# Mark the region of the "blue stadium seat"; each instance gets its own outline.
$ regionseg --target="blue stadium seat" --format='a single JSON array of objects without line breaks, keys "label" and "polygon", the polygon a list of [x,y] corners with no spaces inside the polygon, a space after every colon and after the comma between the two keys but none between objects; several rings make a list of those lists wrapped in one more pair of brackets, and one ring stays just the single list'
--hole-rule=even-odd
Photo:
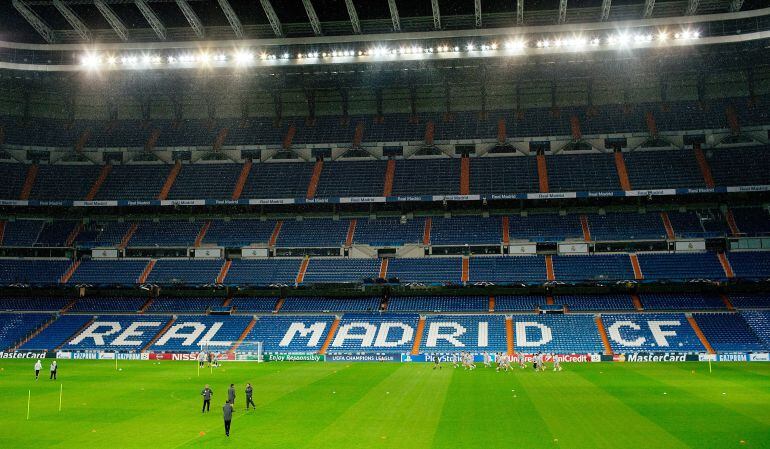
[{"label": "blue stadium seat", "polygon": [[617,353],[624,353],[640,351],[667,352],[673,351],[680,352],[704,352],[705,349],[684,314],[660,314],[644,313],[646,314],[602,314],[601,317],[613,351]]},{"label": "blue stadium seat", "polygon": [[94,317],[90,315],[62,315],[44,330],[19,348],[21,350],[53,350],[66,342],[78,331],[90,321]]},{"label": "blue stadium seat", "polygon": [[261,316],[243,341],[254,341],[262,342],[264,353],[315,353],[319,351],[324,343],[335,317],[330,315],[311,315],[307,316]]},{"label": "blue stadium seat", "polygon": [[15,313],[13,314],[0,314],[0,351],[4,351],[17,344],[23,339],[31,334],[38,328],[53,318],[53,315],[41,313],[27,313],[23,314]]},{"label": "blue stadium seat", "polygon": [[770,348],[770,346],[765,345],[741,316],[733,313],[696,313],[693,317],[709,343],[716,352],[742,352],[761,351]]},{"label": "blue stadium seat", "polygon": [[438,313],[445,312],[486,312],[489,308],[489,298],[485,296],[397,296],[389,299],[388,304],[388,312],[434,312]]},{"label": "blue stadium seat", "polygon": [[339,327],[328,349],[328,353],[358,353],[362,352],[395,353],[407,352],[411,350],[419,318],[417,314],[388,314],[384,315],[368,314],[345,314],[341,320]]},{"label": "blue stadium seat", "polygon": [[507,351],[507,341],[505,327],[505,317],[501,315],[431,315],[426,318],[424,335],[421,342],[420,351],[427,353],[452,353],[464,351],[477,352],[487,352],[494,353]]},{"label": "blue stadium seat", "polygon": [[286,297],[280,312],[294,313],[299,312],[374,312],[379,311],[380,303],[380,298],[376,297],[359,297],[355,298],[341,297]]}]

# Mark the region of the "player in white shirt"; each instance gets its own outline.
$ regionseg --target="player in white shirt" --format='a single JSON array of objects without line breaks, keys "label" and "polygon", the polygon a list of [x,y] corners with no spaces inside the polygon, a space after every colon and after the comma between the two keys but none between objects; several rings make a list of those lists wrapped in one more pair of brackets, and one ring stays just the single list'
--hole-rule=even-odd
[{"label": "player in white shirt", "polygon": [[491,358],[489,353],[485,351],[483,354],[483,363],[485,367],[485,368],[489,368],[491,365]]},{"label": "player in white shirt", "polygon": [[42,364],[40,360],[38,359],[34,366],[35,372],[35,380],[38,380],[40,371],[42,370]]},{"label": "player in white shirt", "polygon": [[553,361],[554,365],[553,367],[553,371],[562,371],[562,368],[560,364],[560,360],[556,354],[553,354]]}]

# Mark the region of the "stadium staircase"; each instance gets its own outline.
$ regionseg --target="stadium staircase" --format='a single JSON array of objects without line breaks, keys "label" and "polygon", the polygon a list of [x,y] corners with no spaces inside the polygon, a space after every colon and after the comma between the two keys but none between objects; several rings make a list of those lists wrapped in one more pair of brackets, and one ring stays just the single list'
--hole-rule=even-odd
[{"label": "stadium staircase", "polygon": [[28,200],[30,196],[33,187],[39,170],[39,165],[34,163],[29,166],[25,180],[20,195],[20,200]]},{"label": "stadium staircase", "polygon": [[579,118],[573,114],[570,118],[570,125],[571,133],[573,141],[577,142],[582,139],[582,134],[580,122]]},{"label": "stadium staircase", "polygon": [[547,255],[546,254],[545,259],[547,278],[548,281],[553,281],[556,279],[555,276],[553,262],[552,257],[551,255]]},{"label": "stadium staircase", "polygon": [[[57,316],[52,316],[52,317],[28,335],[9,348],[7,348],[7,352],[13,352],[17,350],[22,346],[31,340],[36,337],[57,320]],[[0,348],[1,350],[6,348]]]},{"label": "stadium staircase", "polygon": [[283,224],[283,220],[278,220],[275,224],[274,228],[272,232],[268,243],[269,247],[275,247],[278,238]]},{"label": "stadium staircase", "polygon": [[309,263],[310,258],[306,256],[302,261],[299,268],[295,281],[295,285],[299,285],[303,282]]},{"label": "stadium staircase", "polygon": [[505,321],[506,333],[507,351],[508,355],[513,355],[515,351],[515,336],[513,328],[513,321],[511,316],[506,316]]},{"label": "stadium staircase", "polygon": [[[72,247],[79,234],[83,230],[84,226],[82,222],[79,222],[68,235],[65,241],[65,247]],[[2,240],[0,237],[0,245]]]},{"label": "stadium staircase", "polygon": [[614,153],[615,164],[619,179],[621,187],[624,191],[628,191],[632,190],[631,185],[628,174],[624,157],[622,152],[618,151]]},{"label": "stadium staircase", "polygon": [[468,282],[469,278],[469,258],[467,257],[463,257],[462,260],[462,269],[461,280],[464,284]]},{"label": "stadium staircase", "polygon": [[489,303],[488,310],[491,314],[492,313],[495,311],[495,297],[491,295],[489,297]]},{"label": "stadium staircase", "polygon": [[69,312],[76,304],[77,303],[77,299],[73,299],[67,303],[59,312],[61,314],[65,314]]},{"label": "stadium staircase", "polygon": [[740,231],[735,220],[732,210],[727,209],[725,213],[725,217],[729,227],[731,233],[734,238],[740,235]]},{"label": "stadium staircase", "polygon": [[639,262],[637,254],[630,253],[629,256],[630,261],[634,274],[634,280],[643,280],[644,276]]},{"label": "stadium staircase", "polygon": [[131,239],[136,231],[138,227],[138,223],[132,223],[132,224],[129,228],[126,233],[121,240],[120,244],[119,245],[119,249],[125,249],[128,245]]},{"label": "stadium staircase", "polygon": [[167,332],[175,322],[177,319],[176,315],[171,317],[171,318],[162,329],[158,331],[158,332],[141,350],[141,352],[145,352],[149,350],[158,340],[161,336]]},{"label": "stadium staircase", "polygon": [[144,269],[137,281],[137,283],[141,285],[142,284],[146,283],[148,278],[158,260],[154,259],[150,259]]},{"label": "stadium staircase", "polygon": [[164,184],[158,196],[158,200],[162,201],[167,199],[168,195],[172,188],[176,179],[180,172],[182,168],[181,161],[177,160],[173,167],[172,167]]},{"label": "stadium staircase", "polygon": [[326,354],[326,353],[334,338],[338,328],[341,320],[339,316],[336,316],[333,322],[330,327],[327,337],[319,351],[320,355]]},{"label": "stadium staircase", "polygon": [[382,258],[380,264],[379,275],[379,279],[386,279],[388,270],[389,260],[388,258]]},{"label": "stadium staircase", "polygon": [[460,182],[460,195],[470,195],[470,158],[467,156],[463,156],[461,159],[461,171]]},{"label": "stadium staircase", "polygon": [[91,187],[85,199],[87,201],[93,201],[107,178],[112,169],[112,164],[109,163],[102,166],[99,176]]},{"label": "stadium staircase", "polygon": [[387,166],[385,175],[383,191],[383,196],[386,197],[391,196],[393,187],[393,183],[395,175],[396,163],[395,159],[389,159],[387,162]]},{"label": "stadium staircase", "polygon": [[502,219],[502,225],[501,223],[502,231],[502,241],[504,245],[508,246],[510,243],[510,236],[509,217],[507,216],[503,216]]},{"label": "stadium staircase", "polygon": [[356,220],[355,218],[350,220],[347,232],[345,243],[345,247],[351,247],[353,244],[354,237],[357,224],[357,218]]},{"label": "stadium staircase", "polygon": [[731,311],[735,311],[736,310],[734,306],[728,296],[724,294],[720,294],[720,298],[721,298],[727,310]]},{"label": "stadium staircase", "polygon": [[93,324],[97,317],[92,317],[77,330],[65,339],[57,346],[53,350],[53,352],[59,351],[65,345],[76,336],[80,334],[90,326]]},{"label": "stadium staircase", "polygon": [[231,304],[233,300],[233,294],[231,290],[227,295],[225,300],[222,305],[224,307],[230,307]]},{"label": "stadium staircase", "polygon": [[292,145],[293,139],[296,133],[296,126],[293,124],[291,124],[288,129],[286,134],[284,137],[282,144],[282,148],[286,150],[290,149]]},{"label": "stadium staircase", "polygon": [[699,143],[694,146],[694,151],[696,159],[702,176],[705,183],[708,188],[714,188],[715,185],[710,167],[703,151]]},{"label": "stadium staircase", "polygon": [[693,318],[691,313],[686,313],[686,317],[696,335],[699,339],[702,344],[709,354],[715,354],[715,351],[708,341],[694,318]]},{"label": "stadium staircase", "polygon": [[411,351],[411,355],[418,355],[420,348],[424,332],[426,317],[421,315],[419,319]]},{"label": "stadium staircase", "polygon": [[76,153],[82,153],[86,145],[90,139],[92,135],[92,128],[86,128],[80,135],[76,143],[75,148]]},{"label": "stadium staircase", "polygon": [[150,134],[145,144],[145,152],[152,152],[154,149],[161,134],[161,129],[155,128]]},{"label": "stadium staircase", "polygon": [[540,193],[549,193],[549,186],[547,166],[545,156],[541,154],[537,154],[537,164],[539,184],[539,189]]},{"label": "stadium staircase", "polygon": [[5,221],[0,220],[0,246],[2,246],[4,238],[6,223]]},{"label": "stadium staircase", "polygon": [[235,352],[249,334],[253,328],[257,321],[257,317],[253,315],[252,319],[229,350],[228,352],[233,353]]},{"label": "stadium staircase", "polygon": [[594,317],[597,327],[597,329],[601,338],[604,349],[605,354],[609,355],[613,355],[613,351],[605,328],[601,318],[598,314]]},{"label": "stadium staircase", "polygon": [[356,126],[352,143],[352,148],[360,148],[363,140],[364,130],[364,126],[363,122],[358,122]]},{"label": "stadium staircase", "polygon": [[646,124],[650,137],[654,139],[658,137],[658,131],[655,117],[652,111],[647,111],[645,114],[645,118]]},{"label": "stadium staircase", "polygon": [[640,312],[644,310],[640,299],[638,295],[636,294],[631,294],[631,297],[634,308],[637,312]]},{"label": "stadium staircase", "polygon": [[285,299],[282,295],[277,301],[274,307],[273,313],[275,314],[279,313],[285,301]]},{"label": "stadium staircase", "polygon": [[507,140],[507,133],[505,121],[503,118],[499,118],[497,125],[497,143],[502,146]]},{"label": "stadium staircase", "polygon": [[667,238],[670,240],[674,240],[676,237],[674,230],[667,212],[663,211],[665,212],[660,212],[660,214],[664,227],[666,231]]},{"label": "stadium staircase", "polygon": [[585,214],[581,214],[580,217],[581,226],[583,235],[584,241],[589,242],[591,241],[591,234],[587,216]]},{"label": "stadium staircase", "polygon": [[226,278],[230,268],[232,264],[232,261],[228,259],[224,262],[216,279],[216,283],[219,284],[223,284]]},{"label": "stadium staircase", "polygon": [[546,305],[554,305],[555,303],[555,302],[552,295],[547,295],[546,298]]},{"label": "stadium staircase", "polygon": [[207,232],[211,225],[211,220],[207,220],[202,226],[198,234],[194,243],[194,246],[197,248],[201,246],[203,241],[205,238]]},{"label": "stadium staircase", "polygon": [[315,163],[313,170],[313,172],[308,185],[307,190],[306,199],[313,199],[317,191],[318,185],[320,179],[324,164],[322,159],[318,159]]},{"label": "stadium staircase", "polygon": [[59,283],[64,284],[66,284],[70,280],[72,276],[79,266],[80,264],[80,259],[75,259],[65,273],[60,277]]},{"label": "stadium staircase", "polygon": [[729,104],[726,108],[725,113],[728,125],[730,129],[733,136],[738,136],[740,133],[740,126],[738,116],[734,106]]},{"label": "stadium staircase", "polygon": [[213,144],[213,151],[217,152],[221,150],[226,140],[229,133],[229,127],[224,127],[219,130],[217,135]]},{"label": "stadium staircase", "polygon": [[149,297],[145,303],[141,306],[138,312],[138,313],[143,314],[148,310],[153,303],[154,302],[154,298],[153,297]]},{"label": "stadium staircase", "polygon": [[424,246],[429,246],[431,241],[431,236],[432,218],[428,216],[425,220],[424,225],[423,240],[422,242]]},{"label": "stadium staircase", "polygon": [[718,252],[717,256],[727,278],[732,280],[735,276],[731,265],[724,252]]},{"label": "stadium staircase", "polygon": [[235,187],[231,197],[232,200],[238,200],[242,194],[243,191],[253,165],[252,159],[248,159],[243,165],[240,173]]},{"label": "stadium staircase", "polygon": [[433,146],[434,142],[435,130],[435,126],[433,121],[428,121],[426,124],[424,138],[424,144],[427,146]]}]

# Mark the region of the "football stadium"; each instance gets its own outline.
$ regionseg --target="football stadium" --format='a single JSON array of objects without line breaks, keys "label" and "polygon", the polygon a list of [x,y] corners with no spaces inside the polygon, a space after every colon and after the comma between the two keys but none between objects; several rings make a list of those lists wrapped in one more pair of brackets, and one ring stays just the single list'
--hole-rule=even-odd
[{"label": "football stadium", "polygon": [[770,448],[770,2],[759,0],[7,0],[0,2],[0,448],[479,448]]}]

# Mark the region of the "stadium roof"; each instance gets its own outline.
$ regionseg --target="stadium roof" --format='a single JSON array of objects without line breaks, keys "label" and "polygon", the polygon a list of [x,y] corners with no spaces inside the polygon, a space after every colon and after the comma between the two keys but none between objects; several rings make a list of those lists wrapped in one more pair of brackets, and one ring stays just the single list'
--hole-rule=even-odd
[{"label": "stadium roof", "polygon": [[0,2],[0,41],[39,43],[78,43],[176,41],[199,40],[259,39],[280,37],[331,36],[399,32],[418,32],[509,27],[520,25],[543,25],[628,20],[726,12],[761,8],[767,4],[764,0],[420,0],[93,0],[11,0]]}]

